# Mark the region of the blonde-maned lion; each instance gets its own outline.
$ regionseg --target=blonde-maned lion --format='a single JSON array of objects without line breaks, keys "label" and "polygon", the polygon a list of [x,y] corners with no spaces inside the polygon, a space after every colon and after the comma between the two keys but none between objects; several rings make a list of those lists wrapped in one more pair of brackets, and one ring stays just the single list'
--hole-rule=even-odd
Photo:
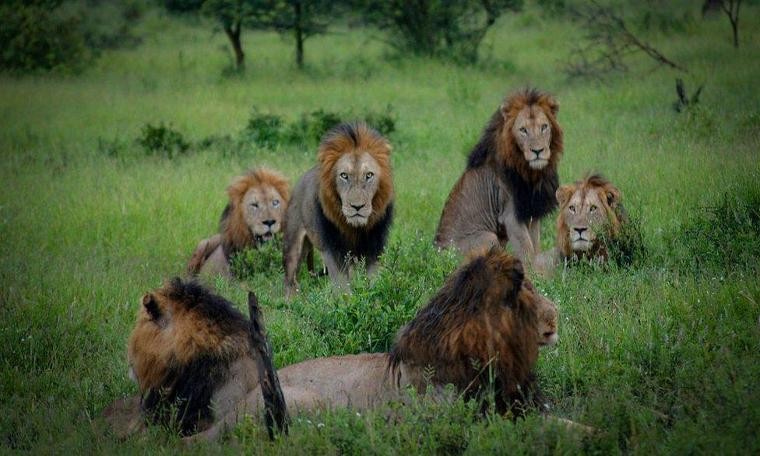
[{"label": "blonde-maned lion", "polygon": [[574,183],[563,185],[557,190],[556,195],[560,208],[557,218],[557,239],[555,249],[544,253],[552,258],[542,260],[553,267],[565,260],[584,259],[606,261],[608,257],[608,243],[618,238],[623,227],[628,221],[622,202],[622,194],[616,187],[601,175],[594,174]]},{"label": "blonde-maned lion", "polygon": [[[495,387],[497,411],[522,414],[527,405],[541,405],[533,371],[541,345],[556,343],[557,311],[554,303],[539,293],[524,276],[521,262],[500,249],[493,248],[475,256],[451,275],[439,291],[411,322],[399,331],[395,345],[390,353],[361,354],[314,359],[286,367],[279,371],[280,383],[288,408],[297,412],[319,408],[348,407],[361,410],[404,399],[408,385],[424,393],[430,381],[438,391],[443,385],[452,384],[467,398],[478,398],[487,386]],[[257,391],[252,391],[245,403],[197,438],[215,439],[247,413],[259,411],[262,402]],[[549,320],[547,325],[540,324],[542,319]]]},{"label": "blonde-maned lion", "polygon": [[223,212],[220,222],[220,233],[199,242],[187,266],[189,274],[217,274],[230,275],[229,259],[232,255],[248,247],[255,248],[272,239],[282,228],[282,222],[290,196],[288,183],[283,176],[273,170],[259,168],[237,177],[227,189],[229,201]]},{"label": "blonde-maned lion", "polygon": [[393,215],[394,194],[390,160],[391,147],[384,137],[364,123],[342,123],[326,133],[319,147],[318,165],[306,172],[295,187],[286,215],[284,231],[283,261],[285,272],[285,296],[292,296],[297,290],[296,276],[301,262],[311,258],[312,246],[319,250],[331,281],[338,286],[347,286],[349,267],[355,259],[365,260],[368,273],[374,273],[378,258],[385,246]]},{"label": "blonde-maned lion", "polygon": [[555,192],[559,183],[557,165],[563,151],[562,131],[557,121],[559,105],[552,96],[533,89],[518,92],[508,97],[498,110],[494,113],[479,142],[470,153],[466,170],[454,186],[444,206],[435,238],[435,244],[442,248],[452,245],[464,253],[490,246],[510,243],[516,257],[529,264],[539,252],[540,220],[556,207]]}]

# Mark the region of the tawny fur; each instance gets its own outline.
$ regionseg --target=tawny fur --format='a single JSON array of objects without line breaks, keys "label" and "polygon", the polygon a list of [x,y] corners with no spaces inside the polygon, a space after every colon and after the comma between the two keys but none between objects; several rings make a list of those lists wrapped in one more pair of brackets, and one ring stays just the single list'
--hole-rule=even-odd
[{"label": "tawny fur", "polygon": [[[285,289],[288,297],[297,290],[296,278],[301,262],[310,258],[313,246],[320,252],[331,279],[336,286],[347,286],[349,266],[356,260],[364,260],[370,274],[374,271],[378,257],[383,251],[392,219],[394,195],[390,159],[391,147],[384,137],[363,123],[349,123],[339,125],[325,135],[318,152],[318,165],[305,173],[296,186],[285,218],[283,259],[285,274]],[[357,219],[349,220],[346,212],[356,208]],[[339,166],[346,167],[346,172],[336,170]]]},{"label": "tawny fur", "polygon": [[[221,273],[229,276],[229,260],[232,255],[246,248],[257,248],[263,242],[262,238],[255,235],[256,228],[246,221],[244,198],[251,189],[259,189],[264,195],[260,218],[272,219],[275,223],[272,234],[276,233],[281,229],[283,216],[286,210],[290,196],[289,186],[286,179],[278,172],[264,168],[258,168],[235,178],[227,190],[229,201],[223,212],[220,222],[220,233],[199,242],[188,264],[187,269],[190,274],[197,274],[203,270],[212,273]],[[274,189],[281,199],[281,208],[271,208],[267,189]]]},{"label": "tawny fur", "polygon": [[[493,115],[480,140],[469,155],[467,169],[454,186],[444,206],[435,237],[435,244],[442,248],[454,246],[464,253],[496,245],[505,246],[509,240],[517,257],[528,264],[540,251],[540,220],[556,207],[554,194],[558,185],[557,166],[563,151],[563,133],[557,121],[558,104],[552,96],[535,90],[524,90],[511,95]],[[541,169],[533,169],[525,157],[531,152],[522,151],[514,132],[516,119],[521,115],[528,119],[530,128],[536,128],[535,139],[530,138],[523,141],[546,141],[540,150],[543,155],[550,154]],[[539,125],[539,117],[549,123]]]}]

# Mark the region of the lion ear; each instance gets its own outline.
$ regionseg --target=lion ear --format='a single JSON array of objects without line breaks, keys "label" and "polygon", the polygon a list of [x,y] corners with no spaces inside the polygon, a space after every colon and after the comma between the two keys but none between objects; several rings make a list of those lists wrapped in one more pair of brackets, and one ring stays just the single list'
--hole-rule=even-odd
[{"label": "lion ear", "polygon": [[514,258],[510,266],[507,270],[507,277],[510,279],[511,285],[509,292],[512,296],[516,296],[519,291],[522,287],[525,276],[523,266],[519,259]]},{"label": "lion ear", "polygon": [[611,185],[607,185],[603,190],[607,203],[611,207],[609,208],[615,209],[618,205],[621,199],[621,192],[615,187]]},{"label": "lion ear", "polygon": [[142,305],[152,320],[158,320],[161,316],[161,311],[157,301],[152,293],[146,293],[142,298]]},{"label": "lion ear", "polygon": [[560,206],[564,206],[573,194],[575,190],[575,186],[571,184],[567,184],[558,188],[556,192],[555,191],[555,196]]}]

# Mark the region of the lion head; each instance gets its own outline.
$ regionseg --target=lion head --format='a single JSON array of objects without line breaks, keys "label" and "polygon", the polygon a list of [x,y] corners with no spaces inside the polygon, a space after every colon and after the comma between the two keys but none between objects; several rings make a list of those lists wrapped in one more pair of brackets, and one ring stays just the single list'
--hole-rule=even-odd
[{"label": "lion head", "polygon": [[326,134],[320,145],[318,156],[320,167],[320,182],[319,197],[325,216],[345,234],[349,234],[358,229],[370,229],[384,216],[393,199],[393,187],[390,163],[391,146],[382,135],[364,123],[342,123]]},{"label": "lion head", "polygon": [[236,178],[228,188],[229,202],[223,213],[221,223],[221,229],[224,239],[224,249],[227,254],[237,251],[249,246],[256,246],[271,239],[281,230],[283,217],[290,197],[288,183],[279,173],[263,168],[259,168]]},{"label": "lion head", "polygon": [[[390,366],[395,370],[402,362],[407,366],[433,369],[433,383],[441,384],[452,383],[460,390],[472,396],[489,382],[489,371],[494,374],[503,409],[509,408],[532,380],[532,371],[537,359],[539,346],[543,343],[553,343],[556,339],[556,308],[551,301],[540,295],[525,277],[521,262],[497,247],[493,247],[486,252],[475,256],[448,278],[442,288],[408,325],[401,329],[390,357]],[[549,303],[555,316],[546,320],[554,322],[553,329],[548,329],[541,334],[540,318]]]},{"label": "lion head", "polygon": [[229,372],[233,362],[245,356],[250,356],[248,321],[223,298],[213,294],[194,282],[184,282],[176,277],[161,288],[142,296],[136,323],[128,343],[128,359],[131,377],[137,382],[142,396],[141,406],[147,417],[153,421],[167,423],[171,418],[171,408],[175,406],[181,431],[186,434],[191,433],[212,418],[211,401],[213,395],[220,385],[229,378]]},{"label": "lion head", "polygon": [[498,110],[504,123],[501,129],[502,145],[499,156],[508,167],[514,168],[525,177],[532,177],[545,168],[555,168],[563,149],[563,134],[556,117],[560,106],[552,96],[532,89],[519,92],[508,97]]},{"label": "lion head", "polygon": [[557,222],[557,245],[562,255],[566,258],[570,258],[575,255],[579,257],[606,257],[606,250],[599,238],[600,233],[613,240],[618,234],[624,219],[621,201],[621,193],[617,188],[600,175],[591,175],[580,181],[562,186],[556,191],[556,198],[560,206]]}]

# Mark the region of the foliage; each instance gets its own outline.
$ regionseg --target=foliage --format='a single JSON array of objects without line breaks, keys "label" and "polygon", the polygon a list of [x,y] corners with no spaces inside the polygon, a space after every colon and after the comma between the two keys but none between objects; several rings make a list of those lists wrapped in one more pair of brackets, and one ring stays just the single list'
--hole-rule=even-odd
[{"label": "foliage", "polygon": [[166,10],[170,12],[177,13],[184,13],[195,12],[199,11],[202,7],[205,0],[163,0],[163,5]]},{"label": "foliage", "polygon": [[282,269],[282,240],[279,236],[274,239],[261,245],[257,249],[247,248],[233,255],[230,261],[231,270],[234,276],[244,280],[252,278],[257,274],[281,274],[285,272]]},{"label": "foliage", "polygon": [[149,123],[144,125],[141,131],[141,136],[137,139],[137,143],[142,147],[146,155],[156,155],[171,159],[187,152],[190,147],[190,143],[186,141],[183,135],[170,125],[166,125],[162,122],[156,126]]},{"label": "foliage", "polygon": [[476,0],[458,1],[436,0],[417,2],[410,2],[402,0],[364,0],[365,19],[388,33],[388,42],[400,52],[433,57],[441,57],[468,64],[475,63],[478,59],[478,51],[487,31],[492,27],[501,14],[507,11],[519,11],[522,6],[522,0],[502,0],[482,1]]},{"label": "foliage", "polygon": [[263,27],[275,29],[283,35],[292,34],[295,44],[295,55],[296,63],[299,68],[304,68],[304,42],[309,38],[326,32],[329,21],[336,16],[336,9],[341,3],[331,0],[268,0],[263,8]]}]

